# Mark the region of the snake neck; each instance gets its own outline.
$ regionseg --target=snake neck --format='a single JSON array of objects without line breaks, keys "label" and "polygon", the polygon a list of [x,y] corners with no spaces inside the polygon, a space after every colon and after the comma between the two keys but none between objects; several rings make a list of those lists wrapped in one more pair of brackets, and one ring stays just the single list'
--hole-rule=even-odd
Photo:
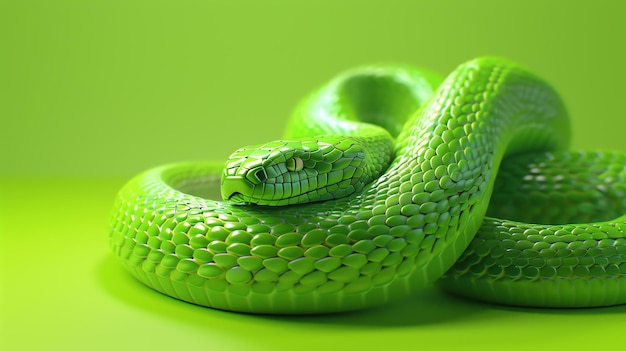
[{"label": "snake neck", "polygon": [[227,159],[221,185],[223,199],[234,203],[270,206],[281,206],[323,201],[351,196],[362,191],[364,187],[378,177],[387,169],[394,157],[394,138],[403,124],[419,106],[431,96],[433,87],[425,73],[409,69],[373,67],[368,67],[348,72],[308,97],[298,108],[291,119],[292,125],[285,139],[258,145],[247,146],[236,151]]}]

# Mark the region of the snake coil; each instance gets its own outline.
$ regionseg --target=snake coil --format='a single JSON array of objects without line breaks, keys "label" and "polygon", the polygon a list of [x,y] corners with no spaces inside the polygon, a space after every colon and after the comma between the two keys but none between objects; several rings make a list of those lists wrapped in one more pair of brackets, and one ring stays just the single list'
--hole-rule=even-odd
[{"label": "snake coil", "polygon": [[[399,299],[437,280],[444,288],[465,296],[505,304],[564,307],[608,305],[626,303],[626,155],[615,153],[565,151],[569,142],[569,122],[563,102],[549,85],[518,65],[502,59],[486,57],[462,64],[444,80],[429,72],[402,66],[371,66],[347,72],[311,94],[297,108],[289,122],[286,139],[243,148],[234,153],[224,166],[209,162],[172,164],[149,170],[130,180],[119,192],[110,222],[110,245],[126,267],[140,282],[169,296],[203,306],[252,313],[322,313],[359,309]],[[213,200],[220,187],[224,201]]]}]

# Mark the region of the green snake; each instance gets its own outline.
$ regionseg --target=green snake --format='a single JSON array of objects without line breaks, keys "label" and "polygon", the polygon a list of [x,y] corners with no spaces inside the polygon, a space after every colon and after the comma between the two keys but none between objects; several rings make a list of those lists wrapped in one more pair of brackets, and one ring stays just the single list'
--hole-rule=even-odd
[{"label": "green snake", "polygon": [[224,165],[211,162],[192,162],[167,165],[148,170],[129,181],[118,194],[110,223],[110,246],[130,272],[145,285],[174,298],[211,308],[252,313],[293,314],[338,312],[365,308],[401,299],[435,282],[451,292],[480,300],[524,306],[569,307],[612,305],[626,303],[626,156],[617,152],[568,152],[570,122],[564,104],[552,87],[521,66],[503,59],[486,57],[461,64],[445,80],[427,71],[405,66],[369,66],[345,72],[308,96],[297,107],[289,122],[285,139],[238,149]]}]

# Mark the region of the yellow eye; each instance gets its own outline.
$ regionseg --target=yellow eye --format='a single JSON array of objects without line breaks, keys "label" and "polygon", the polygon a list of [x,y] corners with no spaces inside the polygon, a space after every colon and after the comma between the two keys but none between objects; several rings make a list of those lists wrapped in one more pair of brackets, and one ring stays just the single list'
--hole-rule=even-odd
[{"label": "yellow eye", "polygon": [[289,171],[299,171],[303,169],[304,164],[301,158],[297,157],[289,158],[286,162],[286,166]]}]

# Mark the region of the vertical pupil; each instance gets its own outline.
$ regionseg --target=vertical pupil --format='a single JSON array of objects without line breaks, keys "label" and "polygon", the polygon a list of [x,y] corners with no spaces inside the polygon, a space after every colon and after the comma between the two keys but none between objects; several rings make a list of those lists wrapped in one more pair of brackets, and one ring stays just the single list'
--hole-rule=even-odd
[{"label": "vertical pupil", "polygon": [[291,158],[286,161],[286,168],[290,171],[298,171],[303,169],[303,160],[298,157],[293,157],[295,158]]}]

